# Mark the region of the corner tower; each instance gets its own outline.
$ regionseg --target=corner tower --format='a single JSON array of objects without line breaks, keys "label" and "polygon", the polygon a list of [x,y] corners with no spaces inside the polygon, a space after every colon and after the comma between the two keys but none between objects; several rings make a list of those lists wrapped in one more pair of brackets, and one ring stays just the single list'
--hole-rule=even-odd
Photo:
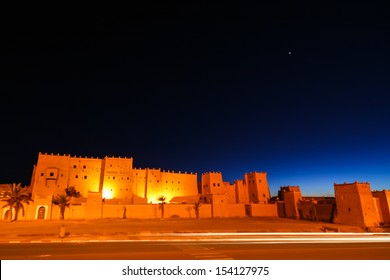
[{"label": "corner tower", "polygon": [[379,225],[379,218],[376,209],[373,196],[368,182],[364,183],[360,183],[356,181],[355,183],[334,184],[335,198],[336,200],[337,214],[334,222],[339,223],[355,225],[363,227],[373,227]]},{"label": "corner tower", "polygon": [[224,194],[224,190],[223,186],[224,186],[221,172],[208,172],[202,174],[201,182],[202,188],[202,195],[215,194]]}]

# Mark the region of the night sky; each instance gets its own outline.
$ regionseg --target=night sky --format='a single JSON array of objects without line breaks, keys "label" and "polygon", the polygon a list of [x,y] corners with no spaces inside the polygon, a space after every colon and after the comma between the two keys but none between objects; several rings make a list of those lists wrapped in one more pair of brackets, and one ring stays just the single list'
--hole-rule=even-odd
[{"label": "night sky", "polygon": [[46,13],[11,12],[1,19],[0,73],[1,109],[0,183],[20,182],[28,186],[39,152],[103,158],[107,156],[134,157],[134,167],[193,172],[200,174],[210,171],[222,171],[224,182],[242,178],[246,172],[266,171],[272,195],[276,194],[280,186],[299,185],[303,195],[333,195],[333,184],[358,181],[370,182],[372,190],[390,189],[390,11],[383,6],[299,6],[294,2],[287,5],[279,2],[273,7],[260,5],[264,1],[211,2],[182,3],[178,5],[136,5],[96,11],[71,9],[68,13],[58,8]]}]

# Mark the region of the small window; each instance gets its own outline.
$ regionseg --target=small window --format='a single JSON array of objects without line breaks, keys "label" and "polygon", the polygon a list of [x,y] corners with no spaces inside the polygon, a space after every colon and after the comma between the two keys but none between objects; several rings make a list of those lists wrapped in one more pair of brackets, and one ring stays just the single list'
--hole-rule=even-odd
[{"label": "small window", "polygon": [[44,173],[41,173],[41,176],[44,176]]},{"label": "small window", "polygon": [[87,179],[87,176],[84,176],[84,179]]},{"label": "small window", "polygon": [[86,166],[84,164],[83,169],[86,169]]},{"label": "small window", "polygon": [[52,172],[50,172],[49,176],[52,177],[54,176],[54,173]]},{"label": "small window", "polygon": [[75,165],[73,165],[74,170],[76,168],[78,167]]},{"label": "small window", "polygon": [[75,175],[75,178],[78,178],[78,175]]}]

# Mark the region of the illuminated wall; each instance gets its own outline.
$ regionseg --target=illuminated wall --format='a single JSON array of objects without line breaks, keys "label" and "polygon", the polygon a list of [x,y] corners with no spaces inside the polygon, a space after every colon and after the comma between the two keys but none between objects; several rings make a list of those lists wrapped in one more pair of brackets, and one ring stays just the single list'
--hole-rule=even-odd
[{"label": "illuminated wall", "polygon": [[258,172],[246,173],[244,176],[244,180],[235,180],[234,185],[227,182],[223,182],[222,176],[222,172],[208,172],[203,174],[202,175],[201,183],[202,189],[202,195],[227,195],[228,199],[228,203],[257,203],[268,204],[270,197],[270,193],[266,176],[266,172]]},{"label": "illuminated wall", "polygon": [[[182,204],[191,204],[199,195],[199,191],[208,198],[207,202],[214,201],[210,216],[226,217],[230,215],[241,216],[245,211],[244,203],[267,203],[269,199],[269,192],[266,173],[255,172],[246,174],[244,180],[237,180],[232,184],[223,181],[221,172],[210,172],[202,174],[202,179],[199,184],[196,173],[165,171],[158,168],[133,168],[133,158],[107,157],[103,159],[39,153],[37,163],[33,169],[31,184],[34,200],[42,202],[38,205],[33,204],[31,218],[37,219],[39,213],[44,211],[44,219],[58,218],[58,207],[51,204],[52,197],[58,194],[64,194],[66,187],[72,186],[81,193],[81,197],[71,210],[65,214],[67,218],[100,218],[109,215],[119,216],[122,205],[140,205],[161,203],[157,197],[164,196],[165,202],[178,201]],[[188,207],[183,206],[186,212],[181,211],[180,217],[185,213],[189,215]],[[228,209],[227,204],[241,204]],[[138,217],[141,213],[133,214]],[[114,211],[112,214],[106,211]]]},{"label": "illuminated wall", "polygon": [[235,189],[236,203],[249,203],[249,198],[248,189],[245,184],[244,186],[244,181],[242,180],[235,180],[234,185],[235,185]]},{"label": "illuminated wall", "polygon": [[101,175],[103,183],[102,188],[97,190],[103,193],[103,198],[108,199],[121,199],[128,200],[131,202],[133,201],[134,189],[133,190],[134,183],[132,175],[133,175],[132,169],[133,169],[133,158],[123,158],[105,157],[103,163]]},{"label": "illuminated wall", "polygon": [[283,205],[284,205],[283,210],[282,217],[297,219],[300,217],[298,207],[298,202],[302,199],[302,195],[299,186],[282,186],[278,192],[278,196],[280,200],[284,202]]},{"label": "illuminated wall", "polygon": [[335,223],[341,223],[361,226],[366,227],[379,226],[379,220],[369,183],[363,183],[353,182],[355,183],[334,184],[335,195],[337,211],[337,215],[335,218]]},{"label": "illuminated wall", "polygon": [[202,174],[201,182],[202,188],[202,195],[213,194],[219,195],[221,194],[225,194],[225,191],[223,186],[222,173],[220,172],[208,172]]},{"label": "illuminated wall", "polygon": [[38,196],[43,197],[64,194],[66,186],[73,186],[76,190],[80,192],[81,196],[87,198],[89,193],[100,193],[103,200],[115,199],[126,204],[159,203],[156,198],[161,195],[166,197],[166,202],[175,197],[180,196],[194,196],[198,195],[197,177],[196,173],[165,171],[150,168],[142,169],[133,168],[133,158],[126,158],[106,157],[103,159],[92,158],[72,157],[68,155],[51,155],[39,153],[37,165],[34,168],[31,183],[33,191],[33,197]]},{"label": "illuminated wall", "polygon": [[186,173],[167,171],[162,171],[159,169],[147,169],[146,171],[145,180],[147,183],[146,191],[149,203],[158,203],[160,202],[156,199],[160,196],[164,196],[166,198],[165,202],[169,202],[174,197],[194,196],[198,195],[197,178],[197,173]]},{"label": "illuminated wall", "polygon": [[381,191],[373,191],[372,193],[375,198],[378,198],[379,203],[378,210],[380,213],[381,222],[382,222],[385,224],[390,224],[390,212],[389,208],[390,204],[390,191],[388,190],[383,190]]},{"label": "illuminated wall", "polygon": [[244,181],[248,188],[249,202],[254,203],[260,203],[267,204],[270,198],[270,193],[266,175],[268,175],[264,172],[253,172],[251,173],[246,173],[244,177]]},{"label": "illuminated wall", "polygon": [[100,159],[75,157],[72,157],[68,155],[51,155],[39,153],[37,164],[34,168],[31,184],[33,191],[33,197],[38,196],[50,196],[60,194],[64,194],[65,188],[72,185],[83,197],[87,197],[88,192],[97,192],[101,191],[102,177],[101,177],[104,161]]}]

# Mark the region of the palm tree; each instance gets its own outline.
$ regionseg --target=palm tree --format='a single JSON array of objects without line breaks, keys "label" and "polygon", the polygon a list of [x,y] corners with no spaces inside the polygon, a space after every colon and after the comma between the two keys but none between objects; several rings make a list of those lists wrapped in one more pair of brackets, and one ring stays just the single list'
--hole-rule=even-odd
[{"label": "palm tree", "polygon": [[164,195],[160,195],[157,199],[159,201],[160,201],[161,217],[162,218],[164,218],[164,206],[166,198]]},{"label": "palm tree", "polygon": [[60,207],[60,219],[63,220],[64,218],[66,208],[69,208],[71,203],[70,202],[73,197],[80,197],[80,192],[76,190],[73,186],[69,186],[65,188],[65,194],[59,194],[54,197],[52,203]]},{"label": "palm tree", "polygon": [[[24,207],[23,203],[29,204],[29,202],[33,201],[31,195],[32,197],[31,191],[29,188],[23,187],[22,188],[21,183],[15,184],[17,183],[11,183],[13,184],[8,184],[8,190],[7,190],[1,194],[1,201],[3,201],[7,203],[1,208],[4,208],[9,207],[9,211],[10,221],[15,221],[19,218],[18,217],[19,210],[22,210],[22,214],[24,217]],[[15,213],[13,216],[13,211],[15,208]]]},{"label": "palm tree", "polygon": [[57,195],[54,199],[53,197],[53,204],[58,205],[60,208],[60,219],[62,220],[64,219],[65,209],[70,207],[70,200],[73,198],[70,196],[65,195],[67,194],[59,194],[61,195]]}]

